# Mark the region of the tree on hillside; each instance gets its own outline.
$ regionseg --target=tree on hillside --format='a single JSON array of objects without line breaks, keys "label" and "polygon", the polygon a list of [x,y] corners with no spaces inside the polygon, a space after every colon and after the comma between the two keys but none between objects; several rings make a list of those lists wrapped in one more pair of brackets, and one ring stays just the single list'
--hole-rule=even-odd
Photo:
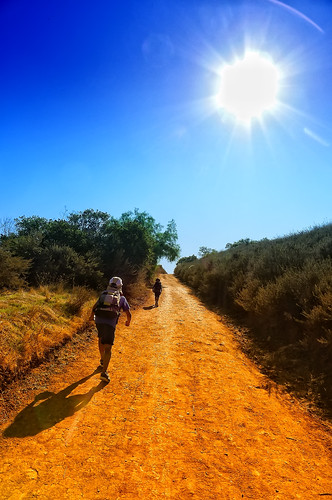
[{"label": "tree on hillside", "polygon": [[165,231],[160,224],[156,223],[155,219],[145,212],[139,212],[137,209],[133,212],[126,212],[118,219],[111,218],[105,225],[105,232],[102,244],[103,249],[102,260],[105,266],[108,261],[112,266],[112,261],[114,257],[114,253],[118,253],[120,248],[122,252],[122,258],[136,270],[145,266],[146,268],[154,267],[160,258],[164,257],[171,261],[175,260],[179,253],[179,247],[176,242],[177,240],[177,233],[174,221],[169,222]]},{"label": "tree on hillside", "polygon": [[69,224],[73,225],[83,232],[89,233],[94,235],[102,233],[105,226],[106,222],[110,220],[109,214],[98,210],[88,209],[82,212],[74,213],[69,214],[68,219]]},{"label": "tree on hillside", "polygon": [[210,254],[215,253],[217,253],[217,250],[210,248],[209,248],[205,246],[201,246],[199,249],[198,253],[201,258],[205,257]]},{"label": "tree on hillside", "polygon": [[13,219],[7,217],[5,218],[0,219],[0,238],[1,236],[4,237],[8,236],[15,231],[15,223]]},{"label": "tree on hillside", "polygon": [[155,260],[156,261],[163,257],[172,262],[176,260],[179,256],[180,252],[180,246],[176,243],[178,238],[177,231],[175,221],[171,220],[168,224],[165,231],[157,234],[156,242],[154,250]]},{"label": "tree on hillside", "polygon": [[39,255],[38,261],[34,267],[33,283],[36,285],[57,282],[62,282],[72,286],[86,285],[92,288],[97,288],[102,285],[102,274],[98,268],[97,263],[93,260],[89,260],[78,254],[73,248],[66,246],[52,245],[47,248],[43,249]]},{"label": "tree on hillside", "polygon": [[244,238],[246,239],[241,239],[233,243],[227,243],[225,246],[226,249],[233,248],[240,246],[250,245],[248,244],[253,243],[254,243],[254,241],[248,238]]},{"label": "tree on hillside", "polygon": [[198,260],[196,255],[190,255],[192,256],[183,257],[178,260],[176,264],[177,265],[185,263],[188,263],[193,262]]},{"label": "tree on hillside", "polygon": [[22,216],[15,219],[16,228],[18,235],[22,236],[34,234],[39,232],[43,233],[47,226],[49,221],[45,218],[37,216],[33,216],[29,217]]},{"label": "tree on hillside", "polygon": [[118,220],[104,212],[89,209],[82,212],[68,214],[67,218],[51,220],[36,216],[28,217],[22,216],[15,220],[16,230],[8,235],[0,235],[0,247],[10,252],[14,255],[31,261],[27,279],[32,285],[61,280],[65,282],[93,286],[99,286],[101,275],[108,279],[111,274],[125,274],[128,282],[132,281],[140,270],[150,274],[160,258],[164,257],[173,262],[179,254],[175,221],[170,221],[165,230],[148,213],[137,211],[124,213]]},{"label": "tree on hillside", "polygon": [[30,263],[29,261],[19,257],[13,256],[9,251],[4,249],[0,247],[0,289],[3,288],[15,289],[21,287],[25,284],[25,277],[27,273]]},{"label": "tree on hillside", "polygon": [[[146,247],[146,260],[155,266],[160,258],[164,257],[170,261],[174,261],[178,257],[180,249],[176,242],[178,237],[176,227],[174,220],[170,221],[167,226],[166,230],[163,231],[163,227],[158,223],[156,223],[155,219],[145,212],[140,212],[136,208],[134,212],[127,212],[122,215],[119,220],[119,224],[122,229],[127,229],[135,235],[135,239],[138,244]],[[133,242],[129,245],[133,246]],[[135,253],[134,248],[132,253]]]}]

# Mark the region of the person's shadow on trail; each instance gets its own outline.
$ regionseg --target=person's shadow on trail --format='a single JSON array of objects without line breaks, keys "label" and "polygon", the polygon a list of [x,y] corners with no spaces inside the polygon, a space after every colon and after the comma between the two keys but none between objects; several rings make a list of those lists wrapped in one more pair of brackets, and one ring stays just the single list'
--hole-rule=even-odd
[{"label": "person's shadow on trail", "polygon": [[105,382],[99,382],[97,386],[92,387],[87,393],[70,395],[71,392],[86,381],[97,372],[97,370],[91,374],[70,385],[58,393],[54,393],[49,391],[45,391],[36,396],[33,402],[26,407],[16,416],[14,420],[3,432],[3,437],[22,437],[33,436],[44,430],[48,429],[67,417],[71,416],[86,406],[90,401],[95,393],[96,393],[106,386]]}]

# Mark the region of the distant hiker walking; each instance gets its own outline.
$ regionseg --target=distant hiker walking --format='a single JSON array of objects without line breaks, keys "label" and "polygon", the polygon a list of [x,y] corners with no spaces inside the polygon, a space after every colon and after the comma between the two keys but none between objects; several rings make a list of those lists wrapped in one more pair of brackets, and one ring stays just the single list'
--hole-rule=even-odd
[{"label": "distant hiker walking", "polygon": [[157,278],[154,284],[152,289],[155,295],[155,307],[158,307],[159,298],[162,291],[162,286],[161,282],[159,278]]},{"label": "distant hiker walking", "polygon": [[122,280],[118,277],[112,277],[107,288],[100,296],[93,307],[91,316],[94,318],[98,332],[98,337],[99,341],[98,345],[101,358],[100,363],[102,370],[100,378],[108,383],[110,380],[107,370],[111,356],[111,352],[114,341],[116,325],[117,325],[121,309],[126,313],[127,319],[125,325],[129,327],[131,320],[131,316],[130,307],[126,299],[122,293]]}]

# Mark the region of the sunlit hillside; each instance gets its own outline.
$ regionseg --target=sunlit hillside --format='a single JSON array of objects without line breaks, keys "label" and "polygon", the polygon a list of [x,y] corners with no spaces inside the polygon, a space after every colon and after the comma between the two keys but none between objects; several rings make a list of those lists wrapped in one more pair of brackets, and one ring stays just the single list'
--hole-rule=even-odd
[{"label": "sunlit hillside", "polygon": [[42,287],[35,289],[3,292],[0,297],[0,388],[16,377],[25,373],[30,367],[40,363],[48,354],[52,350],[60,347],[87,326],[92,304],[95,299],[94,293],[80,287],[75,288],[71,291],[55,287]]},{"label": "sunlit hillside", "polygon": [[266,239],[259,241],[242,240],[228,245],[226,250],[222,252],[212,251],[199,260],[194,256],[180,259],[174,273],[183,282],[191,286],[197,295],[209,304],[235,316],[251,328],[249,334],[254,340],[252,348],[256,356],[260,351],[260,360],[271,375],[297,389],[302,395],[314,397],[327,408],[332,409],[332,223],[273,240]]}]

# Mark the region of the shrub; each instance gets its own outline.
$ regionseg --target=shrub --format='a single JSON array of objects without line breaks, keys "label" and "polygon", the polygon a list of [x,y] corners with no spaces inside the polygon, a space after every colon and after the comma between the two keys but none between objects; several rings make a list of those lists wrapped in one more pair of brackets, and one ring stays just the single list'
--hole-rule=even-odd
[{"label": "shrub", "polygon": [[90,300],[93,295],[91,291],[84,287],[73,287],[70,298],[66,304],[65,307],[66,312],[71,316],[77,315],[80,313],[83,306],[85,304]]},{"label": "shrub", "polygon": [[27,273],[30,266],[30,262],[29,261],[19,257],[13,256],[10,252],[0,248],[0,288],[17,289],[25,285],[25,277]]},{"label": "shrub", "polygon": [[265,348],[274,350],[276,354],[264,358],[273,364],[278,363],[281,368],[297,366],[296,370],[307,383],[308,392],[315,391],[324,400],[326,405],[332,405],[332,224],[328,224],[274,240],[265,239],[259,242],[248,240],[241,240],[235,244],[228,244],[226,251],[208,254],[203,258],[191,261],[183,258],[178,263],[174,271],[175,276],[191,287],[200,298],[212,305],[220,307],[227,313],[242,312],[242,318],[250,327],[255,340],[266,341]]}]

